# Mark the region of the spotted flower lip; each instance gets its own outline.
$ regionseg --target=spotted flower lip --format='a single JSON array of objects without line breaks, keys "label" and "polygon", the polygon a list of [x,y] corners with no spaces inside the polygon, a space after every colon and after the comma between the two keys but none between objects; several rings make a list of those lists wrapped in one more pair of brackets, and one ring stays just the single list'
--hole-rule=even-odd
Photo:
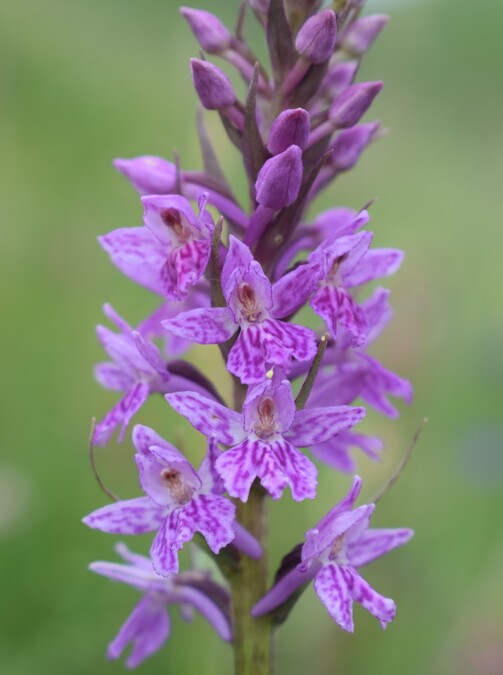
[{"label": "spotted flower lip", "polygon": [[127,668],[134,668],[161,648],[171,634],[171,622],[168,610],[169,605],[177,604],[181,606],[182,616],[196,610],[211,624],[219,636],[225,641],[230,641],[232,637],[229,612],[230,598],[226,590],[211,579],[207,572],[183,572],[175,576],[161,577],[154,572],[149,558],[132,552],[123,544],[117,544],[116,551],[123,559],[125,563],[115,563],[98,561],[91,564],[88,569],[114,581],[127,584],[142,592],[143,596],[108,647],[108,658],[112,660],[118,659],[128,645],[132,643],[132,650],[126,661]]},{"label": "spotted flower lip", "polygon": [[144,207],[144,227],[120,228],[98,238],[101,245],[110,256],[114,264],[128,277],[152,291],[173,300],[181,300],[186,297],[189,289],[199,281],[205,270],[210,256],[211,238],[214,226],[212,218],[206,208],[207,196],[203,194],[198,201],[199,215],[196,217],[188,200],[178,195],[144,196],[142,200]]},{"label": "spotted flower lip", "polygon": [[252,616],[260,616],[272,611],[281,605],[298,589],[313,579],[316,593],[336,623],[346,631],[353,632],[354,628],[352,610],[353,602],[358,602],[381,622],[383,629],[394,618],[396,609],[394,601],[380,595],[360,576],[357,569],[369,563],[410,540],[414,532],[409,529],[369,529],[369,523],[375,504],[364,505],[352,510],[361,489],[362,481],[359,476],[355,476],[352,486],[347,496],[338,504],[312,529],[307,532],[305,542],[301,552],[301,560],[297,567],[287,573],[252,609]]},{"label": "spotted flower lip", "polygon": [[292,314],[300,308],[316,286],[317,280],[311,265],[303,265],[289,273],[272,285],[248,247],[231,235],[229,250],[222,271],[222,286],[227,306],[198,309],[181,313],[174,318],[161,322],[164,328],[174,334],[201,344],[211,344],[225,342],[240,329],[236,342],[230,351],[226,368],[244,383],[249,384],[262,382],[271,366],[278,366],[286,370],[290,369],[292,358],[302,361],[312,359],[316,351],[316,335],[311,329],[278,320]]},{"label": "spotted flower lip", "polygon": [[[235,540],[235,505],[214,489],[214,484],[205,463],[202,473],[198,473],[177,449],[148,427],[136,425],[133,431],[133,442],[137,451],[135,458],[139,469],[141,486],[147,496],[118,502],[97,510],[82,520],[90,527],[110,533],[129,535],[157,531],[150,552],[154,569],[159,574],[165,576],[178,571],[178,552],[186,542],[192,539],[196,531],[200,531],[205,538],[211,550],[215,553]],[[255,557],[260,557],[261,549],[250,535],[244,536],[240,530],[238,542],[243,544],[243,551]]]},{"label": "spotted flower lip", "polygon": [[279,499],[285,487],[289,484],[294,500],[300,501],[306,498],[315,498],[317,469],[298,448],[322,443],[357,424],[365,414],[364,408],[341,406],[296,410],[290,383],[286,380],[264,383],[250,388],[241,414],[197,394],[189,392],[181,392],[167,395],[166,400],[179,413],[187,418],[191,424],[203,434],[231,448],[220,454],[214,464],[229,494],[246,502],[253,481],[257,476],[273,499]]}]

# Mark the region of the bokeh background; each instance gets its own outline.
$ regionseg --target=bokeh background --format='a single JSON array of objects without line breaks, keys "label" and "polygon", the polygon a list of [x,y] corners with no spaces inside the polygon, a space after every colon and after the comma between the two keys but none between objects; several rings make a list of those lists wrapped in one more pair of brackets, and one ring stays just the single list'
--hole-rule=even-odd
[{"label": "bokeh background", "polygon": [[[393,132],[368,151],[355,171],[339,180],[316,206],[346,205],[357,208],[378,195],[371,212],[377,245],[405,248],[407,262],[390,284],[397,317],[374,351],[385,364],[414,382],[416,398],[396,422],[369,415],[366,428],[384,437],[387,448],[380,466],[358,461],[369,497],[395,468],[422,416],[430,419],[406,472],[382,502],[373,522],[378,526],[412,526],[417,535],[408,546],[373,564],[365,574],[376,589],[398,601],[398,617],[384,635],[374,619],[356,607],[356,635],[345,634],[334,625],[312,591],[306,592],[277,638],[281,674],[503,674],[503,470],[502,381],[503,299],[501,273],[501,205],[503,162],[502,3],[465,0],[391,2],[369,1],[369,10],[391,13],[390,25],[369,54],[360,78],[385,80],[386,87],[371,111]],[[169,156],[176,147],[186,168],[201,166],[193,122],[197,99],[191,88],[187,59],[199,51],[173,0],[8,0],[0,4],[1,176],[0,295],[1,299],[0,512],[0,671],[7,675],[110,674],[123,672],[123,664],[106,662],[105,649],[136,601],[136,592],[93,575],[85,568],[92,559],[114,559],[113,537],[85,529],[79,518],[106,502],[88,469],[87,440],[91,416],[102,416],[116,398],[93,383],[92,365],[103,357],[93,332],[106,300],[135,324],[157,301],[119,274],[96,243],[96,235],[120,226],[140,224],[139,199],[111,166],[111,158],[149,153]],[[201,619],[186,627],[173,612],[174,628],[168,646],[138,669],[140,673],[231,674],[231,652]],[[271,505],[272,558],[276,562],[347,488],[350,479],[322,471],[317,503],[296,505],[287,498]],[[139,494],[129,442],[98,453],[104,481],[125,498]],[[157,400],[151,401],[139,419],[173,440],[181,440],[191,460],[202,457],[201,439]],[[238,157],[211,121],[226,168],[242,195]],[[230,19],[239,3],[209,0],[204,7]],[[218,372],[218,357],[211,350],[194,356],[209,374]],[[146,549],[149,539],[138,542],[137,548]]]}]

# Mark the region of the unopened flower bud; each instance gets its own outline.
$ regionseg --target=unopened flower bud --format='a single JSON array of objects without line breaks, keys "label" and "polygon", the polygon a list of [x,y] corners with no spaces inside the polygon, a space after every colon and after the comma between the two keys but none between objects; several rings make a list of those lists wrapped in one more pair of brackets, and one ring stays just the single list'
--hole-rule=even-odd
[{"label": "unopened flower bud", "polygon": [[285,151],[269,159],[263,166],[259,173],[256,183],[256,197],[259,204],[268,208],[277,210],[293,204],[298,195],[301,184],[303,171],[302,154],[301,148],[293,144]]},{"label": "unopened flower bud", "polygon": [[355,165],[363,151],[372,140],[379,127],[378,121],[356,126],[349,129],[342,130],[337,136],[335,140],[330,147],[332,151],[330,158],[330,162],[337,172],[347,171]]},{"label": "unopened flower bud", "polygon": [[295,47],[298,53],[312,63],[321,63],[327,60],[331,56],[335,46],[337,33],[336,28],[336,15],[332,10],[327,9],[309,18],[302,26],[297,35],[295,42]]},{"label": "unopened flower bud", "polygon": [[359,65],[358,61],[348,61],[346,62],[339,63],[329,70],[324,78],[320,87],[321,92],[333,100],[342,93],[345,89],[351,85],[358,69]]},{"label": "unopened flower bud", "polygon": [[342,36],[341,45],[343,49],[351,54],[359,56],[366,52],[375,40],[388,21],[389,17],[385,15],[370,15],[359,19],[349,26]]},{"label": "unopened flower bud", "polygon": [[276,119],[271,127],[267,144],[267,148],[273,155],[277,155],[283,152],[293,145],[299,146],[302,150],[307,143],[310,131],[310,117],[308,112],[301,108],[284,110]]},{"label": "unopened flower bud", "polygon": [[125,159],[119,158],[114,160],[113,164],[117,170],[127,177],[138,193],[142,195],[157,194],[166,194],[176,191],[176,168],[172,163],[162,158],[154,156],[140,156],[132,159]]},{"label": "unopened flower bud", "polygon": [[232,87],[231,81],[225,73],[211,63],[199,59],[193,58],[191,61],[192,76],[194,85],[203,107],[210,110],[219,110],[233,105],[236,101],[236,96]]},{"label": "unopened flower bud", "polygon": [[329,117],[332,123],[339,128],[346,128],[351,127],[356,124],[368,109],[374,99],[381,90],[383,85],[380,81],[355,84],[349,87],[336,99],[330,108],[329,113]]},{"label": "unopened flower bud", "polygon": [[189,24],[193,32],[195,37],[203,49],[211,54],[217,54],[221,53],[227,49],[232,41],[232,36],[223,23],[214,15],[207,11],[194,9],[186,7],[181,7],[180,11]]}]

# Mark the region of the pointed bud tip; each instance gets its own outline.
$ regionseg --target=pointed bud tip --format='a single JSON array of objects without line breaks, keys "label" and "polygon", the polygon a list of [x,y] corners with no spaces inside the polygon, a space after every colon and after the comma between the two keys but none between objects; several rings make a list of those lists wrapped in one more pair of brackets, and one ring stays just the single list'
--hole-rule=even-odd
[{"label": "pointed bud tip", "polygon": [[199,10],[187,7],[182,7],[178,10],[187,21],[196,39],[204,50],[211,54],[217,54],[221,53],[227,49],[232,41],[232,36],[223,23],[214,15],[204,10]]},{"label": "pointed bud tip", "polygon": [[330,58],[335,46],[337,35],[337,27],[336,16],[333,10],[326,9],[310,17],[302,26],[297,35],[295,42],[295,48],[299,54],[312,63],[322,63]]}]

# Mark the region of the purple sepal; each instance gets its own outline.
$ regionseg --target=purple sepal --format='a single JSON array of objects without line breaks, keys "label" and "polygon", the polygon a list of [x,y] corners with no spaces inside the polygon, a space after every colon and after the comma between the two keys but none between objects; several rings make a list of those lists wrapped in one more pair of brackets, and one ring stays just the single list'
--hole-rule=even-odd
[{"label": "purple sepal", "polygon": [[186,7],[182,7],[178,10],[187,21],[202,49],[211,54],[219,54],[226,50],[230,45],[232,41],[232,36],[228,30],[220,20],[214,15],[207,11],[194,9]]},{"label": "purple sepal", "polygon": [[218,68],[209,62],[198,59],[192,58],[191,63],[192,76],[194,85],[203,107],[209,110],[220,110],[233,105],[236,101],[236,97],[230,80],[226,74]]},{"label": "purple sepal", "polygon": [[303,171],[302,154],[301,148],[293,144],[288,149],[266,161],[259,173],[256,183],[256,198],[259,204],[274,210],[281,209],[292,204],[298,196],[301,184]]},{"label": "purple sepal", "polygon": [[384,84],[381,81],[355,84],[349,87],[339,95],[329,109],[329,116],[330,120],[334,126],[341,129],[350,127],[356,124],[369,108],[375,98],[381,90]]},{"label": "purple sepal", "polygon": [[387,24],[389,17],[385,15],[370,15],[359,18],[348,27],[344,32],[341,38],[341,47],[352,55],[359,56],[363,55],[373,43],[381,31]]},{"label": "purple sepal", "polygon": [[267,148],[273,155],[277,155],[283,152],[293,145],[298,146],[303,150],[308,141],[310,130],[310,117],[308,112],[301,108],[285,110],[276,118],[272,125],[270,130],[267,144]]},{"label": "purple sepal", "polygon": [[327,9],[316,14],[309,18],[302,26],[297,35],[295,42],[295,48],[299,54],[312,63],[321,63],[330,58],[334,49],[337,36],[336,15],[331,9]]},{"label": "purple sepal", "polygon": [[296,568],[290,571],[281,578],[261,600],[252,608],[251,612],[252,616],[257,617],[264,615],[283,604],[286,600],[302,586],[310,582],[315,576],[318,570],[321,569],[321,565],[314,564],[303,572]]},{"label": "purple sepal", "polygon": [[113,164],[118,171],[128,178],[131,183],[140,195],[155,194],[166,194],[175,192],[176,188],[176,168],[174,164],[162,158],[155,156],[140,156],[135,158],[129,159],[118,158],[114,160]]}]

